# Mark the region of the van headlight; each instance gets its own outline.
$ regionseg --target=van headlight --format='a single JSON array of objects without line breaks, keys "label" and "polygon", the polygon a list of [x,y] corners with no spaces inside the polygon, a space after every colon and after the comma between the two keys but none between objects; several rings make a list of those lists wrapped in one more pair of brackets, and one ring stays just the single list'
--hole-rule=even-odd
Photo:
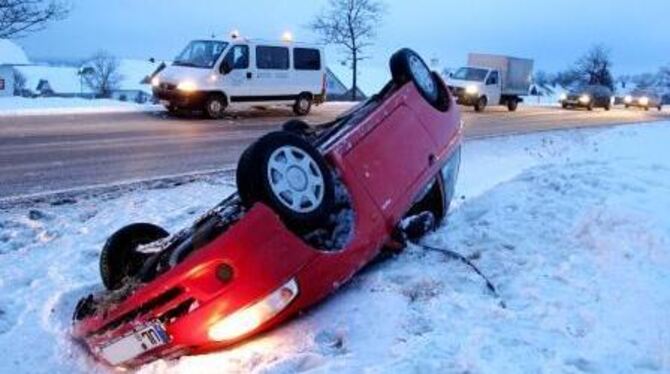
[{"label": "van headlight", "polygon": [[644,96],[639,99],[639,103],[644,106],[648,105],[649,103],[649,98],[645,96]]},{"label": "van headlight", "polygon": [[158,87],[160,84],[160,80],[158,76],[154,76],[151,80],[151,83],[152,87]]},{"label": "van headlight", "polygon": [[233,340],[251,332],[274,317],[287,307],[297,296],[299,291],[298,284],[295,279],[291,279],[290,281],[261,300],[250,306],[224,317],[211,325],[208,331],[209,338],[214,341],[228,341]]},{"label": "van headlight", "polygon": [[186,92],[192,92],[196,91],[198,87],[197,86],[195,82],[189,81],[183,81],[178,84],[177,87],[178,90]]},{"label": "van headlight", "polygon": [[466,94],[473,95],[477,94],[479,90],[477,86],[475,85],[467,85],[465,89]]},{"label": "van headlight", "polygon": [[584,104],[588,104],[591,100],[591,97],[589,95],[583,94],[579,99],[580,102]]}]

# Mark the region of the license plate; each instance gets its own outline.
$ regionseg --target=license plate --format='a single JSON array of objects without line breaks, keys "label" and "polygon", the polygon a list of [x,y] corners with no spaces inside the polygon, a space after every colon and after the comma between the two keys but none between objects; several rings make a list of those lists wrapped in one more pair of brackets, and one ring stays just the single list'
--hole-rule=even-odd
[{"label": "license plate", "polygon": [[100,354],[104,359],[112,365],[118,365],[137,357],[144,353],[164,345],[168,343],[169,339],[165,330],[160,323],[152,323],[136,330],[132,333],[102,348]]}]

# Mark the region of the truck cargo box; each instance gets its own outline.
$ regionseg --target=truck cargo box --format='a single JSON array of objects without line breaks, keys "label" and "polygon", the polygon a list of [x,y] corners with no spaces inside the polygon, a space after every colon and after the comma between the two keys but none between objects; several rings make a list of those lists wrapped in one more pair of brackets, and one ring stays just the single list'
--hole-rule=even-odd
[{"label": "truck cargo box", "polygon": [[502,90],[502,95],[527,95],[530,87],[532,70],[533,70],[534,61],[530,59],[518,58],[514,57],[486,54],[469,53],[468,58],[468,66],[475,67],[480,67],[498,70],[501,74]]}]

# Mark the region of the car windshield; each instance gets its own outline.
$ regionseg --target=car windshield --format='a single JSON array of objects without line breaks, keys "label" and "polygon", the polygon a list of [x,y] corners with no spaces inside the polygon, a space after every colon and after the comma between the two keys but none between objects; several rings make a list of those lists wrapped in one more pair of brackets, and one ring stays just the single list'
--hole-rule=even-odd
[{"label": "car windshield", "polygon": [[217,41],[204,41],[200,40],[190,42],[186,48],[178,55],[173,64],[177,66],[186,66],[200,68],[213,68],[224,50],[229,43]]},{"label": "car windshield", "polygon": [[489,70],[484,69],[464,67],[456,71],[452,76],[453,79],[472,81],[484,81]]}]

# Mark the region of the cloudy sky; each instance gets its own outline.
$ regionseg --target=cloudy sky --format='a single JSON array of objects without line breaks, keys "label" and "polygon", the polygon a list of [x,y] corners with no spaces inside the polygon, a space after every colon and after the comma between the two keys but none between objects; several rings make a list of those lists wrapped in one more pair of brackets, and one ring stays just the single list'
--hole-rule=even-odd
[{"label": "cloudy sky", "polygon": [[[406,1],[387,0],[388,10],[375,45],[369,52],[372,58],[366,64],[381,66],[395,49],[405,46],[412,47],[428,58],[439,58],[440,65],[454,67],[462,65],[469,51],[500,53],[535,58],[537,68],[554,71],[567,67],[592,44],[602,43],[611,48],[615,62],[615,73],[634,73],[653,70],[670,61],[670,0],[621,1],[617,0],[472,0],[465,1],[419,0]],[[99,49],[105,49],[121,57],[169,59],[175,56],[188,40],[217,34],[224,36],[232,29],[237,28],[246,36],[268,39],[278,38],[284,30],[291,30],[300,41],[314,41],[317,37],[304,27],[325,4],[327,0],[255,0],[233,1],[209,0],[70,0],[75,8],[67,20],[52,25],[46,30],[18,41],[33,58],[82,58]],[[328,55],[332,64],[340,59],[333,49]]]}]

